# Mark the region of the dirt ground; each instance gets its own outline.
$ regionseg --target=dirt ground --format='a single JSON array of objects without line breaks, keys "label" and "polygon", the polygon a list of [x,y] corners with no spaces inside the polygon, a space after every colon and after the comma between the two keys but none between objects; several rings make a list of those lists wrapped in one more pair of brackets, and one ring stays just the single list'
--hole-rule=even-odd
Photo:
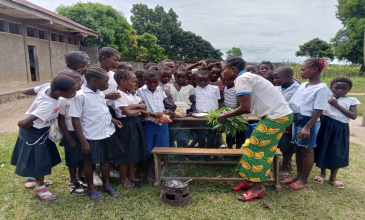
[{"label": "dirt ground", "polygon": [[[33,101],[32,97],[27,99],[19,100],[15,102],[6,103],[0,105],[0,133],[9,132],[17,132],[18,130],[17,121],[22,118],[23,118],[26,111]],[[365,127],[361,127],[362,117],[358,117],[355,121],[351,121],[350,126],[350,130],[351,134],[350,138],[352,142],[359,144],[365,147]]]}]

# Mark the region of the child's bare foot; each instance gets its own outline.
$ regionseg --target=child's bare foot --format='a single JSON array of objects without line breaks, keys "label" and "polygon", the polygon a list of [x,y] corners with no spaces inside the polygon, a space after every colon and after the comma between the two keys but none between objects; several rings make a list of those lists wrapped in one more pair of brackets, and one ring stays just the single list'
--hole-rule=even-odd
[{"label": "child's bare foot", "polygon": [[288,172],[281,170],[279,172],[279,180],[282,180],[286,178],[289,174]]},{"label": "child's bare foot", "polygon": [[96,190],[94,186],[88,186],[87,190],[87,194],[90,199],[94,201],[100,201],[104,199],[104,198],[101,193]]},{"label": "child's bare foot", "polygon": [[325,177],[320,176],[316,176],[314,179],[315,182],[319,184],[323,184],[324,182]]},{"label": "child's bare foot", "polygon": [[310,185],[306,182],[299,180],[295,182],[294,182],[290,184],[289,183],[288,189],[291,190],[296,191],[304,189],[310,187]]},{"label": "child's bare foot", "polygon": [[112,189],[109,185],[108,187],[104,186],[103,185],[103,190],[111,196],[112,197],[121,195],[120,194],[120,192],[117,192],[113,187]]}]

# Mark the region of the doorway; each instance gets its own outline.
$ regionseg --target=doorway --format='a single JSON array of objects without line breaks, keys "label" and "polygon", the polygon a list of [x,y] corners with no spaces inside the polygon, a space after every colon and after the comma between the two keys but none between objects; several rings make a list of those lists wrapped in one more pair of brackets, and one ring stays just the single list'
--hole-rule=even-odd
[{"label": "doorway", "polygon": [[35,46],[28,45],[29,63],[30,67],[31,81],[38,81],[41,79],[39,79],[38,62],[37,51],[37,47]]}]

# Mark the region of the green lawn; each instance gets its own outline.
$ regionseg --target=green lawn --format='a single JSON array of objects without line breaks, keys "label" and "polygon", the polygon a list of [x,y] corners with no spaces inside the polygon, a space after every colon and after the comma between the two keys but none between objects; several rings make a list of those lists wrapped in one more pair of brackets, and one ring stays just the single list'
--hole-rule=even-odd
[{"label": "green lawn", "polygon": [[365,99],[365,95],[353,96],[355,95],[351,95],[349,96],[354,97],[358,99],[361,103],[361,105],[357,108],[358,112],[358,116],[359,115],[363,116],[364,114]]},{"label": "green lawn", "polygon": [[[365,215],[365,185],[363,179],[365,172],[365,149],[355,144],[351,144],[350,166],[339,171],[339,178],[347,187],[343,190],[336,189],[327,183],[319,185],[311,181],[312,188],[296,192],[289,191],[285,188],[278,193],[268,184],[265,198],[249,203],[243,203],[236,200],[238,193],[229,191],[232,184],[205,182],[191,182],[190,187],[191,203],[182,207],[171,207],[160,203],[160,194],[161,188],[155,188],[151,184],[140,189],[125,189],[117,188],[123,195],[114,199],[103,193],[106,198],[101,202],[92,202],[86,197],[78,197],[69,195],[67,188],[68,182],[68,173],[64,161],[53,169],[53,174],[46,177],[55,183],[49,189],[57,195],[58,200],[54,202],[44,202],[36,198],[34,190],[28,190],[24,188],[25,179],[14,174],[14,167],[9,164],[12,151],[16,138],[16,134],[0,134],[0,219],[144,219],[274,219],[363,219]],[[204,173],[214,176],[232,176],[234,167],[202,166],[185,165],[180,167],[171,167],[169,173],[182,172],[188,175],[200,175]],[[316,167],[312,172],[311,179],[319,172]],[[64,157],[63,151],[60,147],[61,157]]]}]

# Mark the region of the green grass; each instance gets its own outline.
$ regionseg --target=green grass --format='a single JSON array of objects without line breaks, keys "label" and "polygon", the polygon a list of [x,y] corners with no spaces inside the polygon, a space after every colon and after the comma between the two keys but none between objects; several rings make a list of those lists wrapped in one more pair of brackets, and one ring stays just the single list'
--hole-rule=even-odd
[{"label": "green grass", "polygon": [[[173,207],[162,204],[160,200],[161,187],[145,186],[140,189],[126,189],[116,188],[123,194],[119,197],[113,199],[103,192],[105,199],[101,202],[92,202],[86,196],[78,197],[69,195],[67,188],[68,182],[68,173],[63,161],[52,170],[53,174],[46,177],[54,182],[54,185],[48,188],[59,197],[56,202],[48,202],[40,201],[35,195],[34,190],[28,190],[24,188],[25,179],[14,174],[14,167],[9,162],[16,139],[16,134],[0,134],[0,219],[144,219],[274,219],[363,219],[365,214],[365,186],[363,182],[365,171],[365,149],[355,144],[351,144],[350,161],[350,166],[339,171],[339,178],[347,187],[343,190],[336,189],[327,183],[319,185],[310,180],[312,187],[308,189],[296,192],[289,191],[285,188],[279,192],[275,191],[268,183],[265,198],[249,203],[238,202],[236,198],[238,194],[230,191],[231,184],[208,182],[191,182],[190,187],[190,204],[180,207]],[[181,171],[188,175],[193,175],[229,176],[234,175],[232,171],[234,167],[185,165],[169,169],[170,174]],[[318,169],[314,168],[309,179],[313,179],[314,175],[318,174]],[[64,158],[63,149],[60,148],[61,158]],[[113,180],[114,185],[117,180]]]},{"label": "green grass", "polygon": [[364,112],[365,100],[365,95],[351,95],[349,96],[354,97],[358,99],[361,103],[361,104],[362,105],[358,106],[357,111],[358,109],[358,115],[364,116]]}]

